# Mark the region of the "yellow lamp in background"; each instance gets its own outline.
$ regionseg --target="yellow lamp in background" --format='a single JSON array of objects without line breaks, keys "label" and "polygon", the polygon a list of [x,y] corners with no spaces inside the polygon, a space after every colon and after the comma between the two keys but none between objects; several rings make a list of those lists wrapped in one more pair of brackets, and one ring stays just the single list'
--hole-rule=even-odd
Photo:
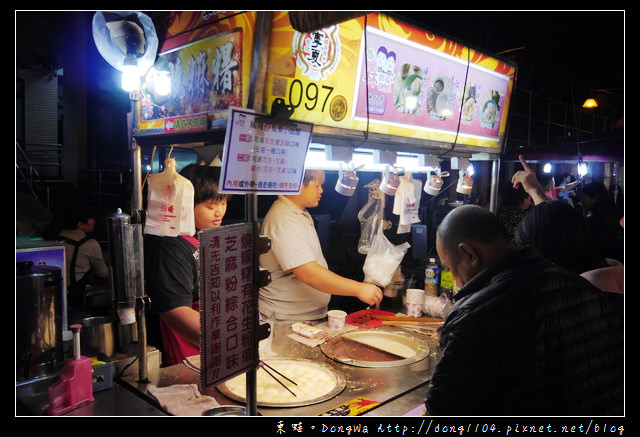
[{"label": "yellow lamp in background", "polygon": [[598,107],[598,105],[595,99],[591,98],[587,98],[582,107],[585,108],[594,108]]}]

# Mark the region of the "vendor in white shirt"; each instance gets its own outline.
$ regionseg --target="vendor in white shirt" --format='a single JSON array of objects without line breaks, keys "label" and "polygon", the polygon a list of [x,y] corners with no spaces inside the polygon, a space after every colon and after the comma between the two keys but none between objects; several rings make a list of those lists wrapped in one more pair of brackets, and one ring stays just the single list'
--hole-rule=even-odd
[{"label": "vendor in white shirt", "polygon": [[324,170],[306,170],[303,182],[303,187],[298,195],[282,195],[278,197],[266,215],[262,224],[261,234],[271,238],[271,248],[267,253],[260,256],[260,266],[270,271],[271,283],[260,289],[259,310],[264,316],[281,320],[317,320],[325,317],[331,295],[352,296],[371,306],[381,302],[383,296],[382,291],[377,285],[357,281],[337,275],[328,269],[328,265],[323,255],[320,242],[311,216],[306,209],[318,206],[323,192],[322,185],[325,179]]}]

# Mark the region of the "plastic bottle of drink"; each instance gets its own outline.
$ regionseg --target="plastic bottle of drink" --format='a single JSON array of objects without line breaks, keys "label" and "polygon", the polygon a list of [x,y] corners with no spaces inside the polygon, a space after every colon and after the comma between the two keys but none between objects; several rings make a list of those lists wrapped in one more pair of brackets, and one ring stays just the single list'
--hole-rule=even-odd
[{"label": "plastic bottle of drink", "polygon": [[425,268],[425,294],[429,296],[438,296],[438,286],[440,279],[440,268],[436,262],[434,258],[430,258],[428,263]]}]

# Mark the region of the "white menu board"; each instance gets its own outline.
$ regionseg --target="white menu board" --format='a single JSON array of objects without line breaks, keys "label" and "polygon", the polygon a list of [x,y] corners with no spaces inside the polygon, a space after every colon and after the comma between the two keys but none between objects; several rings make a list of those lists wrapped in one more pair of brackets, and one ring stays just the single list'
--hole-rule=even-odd
[{"label": "white menu board", "polygon": [[200,245],[200,276],[201,360],[201,382],[203,389],[210,388],[234,376],[254,368],[257,363],[253,335],[257,322],[257,302],[253,301],[253,239],[252,223],[243,223],[204,230],[198,234]]},{"label": "white menu board", "polygon": [[231,194],[296,194],[300,192],[304,174],[304,165],[311,137],[313,124],[304,122],[282,121],[246,109],[230,108],[224,146],[220,188],[220,192]]}]

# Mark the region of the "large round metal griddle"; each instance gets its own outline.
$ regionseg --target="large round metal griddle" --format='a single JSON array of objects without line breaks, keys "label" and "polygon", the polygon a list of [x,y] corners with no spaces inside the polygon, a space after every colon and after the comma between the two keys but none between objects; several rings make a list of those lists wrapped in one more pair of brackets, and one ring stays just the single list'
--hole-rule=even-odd
[{"label": "large round metal griddle", "polygon": [[321,345],[321,350],[327,357],[342,363],[360,367],[392,367],[408,365],[424,359],[429,354],[429,348],[427,344],[409,333],[395,329],[390,329],[386,327],[347,332],[334,337]]},{"label": "large round metal griddle", "polygon": [[[297,397],[291,396],[290,400],[272,400],[265,394],[257,393],[257,405],[263,407],[274,407],[278,408],[297,407],[315,404],[331,399],[343,391],[346,386],[346,379],[340,371],[327,364],[306,359],[295,358],[273,357],[262,361],[277,370],[283,370],[282,365],[292,363],[306,370],[306,376],[312,377],[315,372],[322,372],[322,375],[332,380],[335,379],[335,385],[325,384],[326,391],[311,398],[304,393],[303,381],[297,380],[297,386],[290,383],[276,373],[271,372],[297,395]],[[286,389],[282,388],[265,372],[263,368],[258,368],[257,375],[258,387],[262,382],[271,388],[281,390],[279,394],[280,398],[287,397]],[[241,390],[244,394],[232,391],[230,387],[232,379],[217,386],[218,390],[224,395],[233,400],[245,403],[246,389]],[[296,377],[292,375],[288,375],[283,371],[282,373],[295,381]],[[245,374],[234,377],[244,379]],[[315,389],[319,386],[314,384]]]}]

